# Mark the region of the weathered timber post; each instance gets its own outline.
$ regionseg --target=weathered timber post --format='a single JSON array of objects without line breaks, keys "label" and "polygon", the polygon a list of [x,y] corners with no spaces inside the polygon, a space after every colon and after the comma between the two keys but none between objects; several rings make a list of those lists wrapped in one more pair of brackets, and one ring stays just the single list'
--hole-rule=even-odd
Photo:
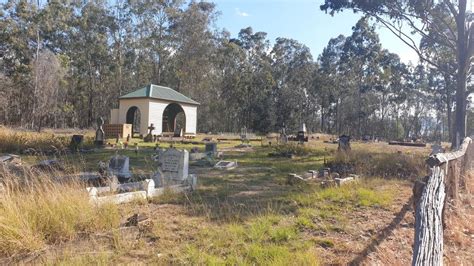
[{"label": "weathered timber post", "polygon": [[[450,153],[440,153],[430,156],[427,161],[431,172],[426,181],[424,187],[418,183],[414,188],[415,200],[419,195],[419,201],[415,210],[415,236],[412,265],[443,265],[443,218],[445,203],[445,199],[452,200],[456,204],[460,180],[466,169],[471,164],[469,154],[472,148],[470,145],[472,141],[470,138],[466,138],[458,150]],[[422,191],[420,196],[420,189]]]},{"label": "weathered timber post", "polygon": [[427,182],[421,196],[419,204],[417,204],[415,218],[415,237],[413,258],[412,265],[442,265],[443,253],[443,216],[442,218],[445,196],[445,186],[444,181],[445,175],[444,170],[439,166],[432,167],[432,173]]}]

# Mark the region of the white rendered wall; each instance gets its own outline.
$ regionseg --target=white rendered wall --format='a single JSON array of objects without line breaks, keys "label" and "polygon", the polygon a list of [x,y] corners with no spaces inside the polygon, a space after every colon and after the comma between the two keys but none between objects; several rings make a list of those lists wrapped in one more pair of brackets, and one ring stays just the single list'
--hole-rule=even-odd
[{"label": "white rendered wall", "polygon": [[196,134],[197,132],[197,106],[193,105],[189,105],[181,104],[182,107],[185,113],[186,119],[186,133]]},{"label": "white rendered wall", "polygon": [[[162,130],[162,125],[163,113],[165,109],[168,105],[173,102],[161,101],[163,100],[150,99],[149,110],[150,110],[149,117],[150,117],[149,122],[154,124],[156,134],[161,134],[163,129]],[[178,103],[183,109],[185,114],[186,120],[186,133],[196,134],[197,122],[197,106],[184,104],[182,103]]]},{"label": "white rendered wall", "polygon": [[140,113],[140,134],[146,135],[148,132],[148,127],[150,123],[149,118],[149,103],[150,99],[144,98],[139,98],[135,99],[120,99],[119,114],[118,124],[126,124],[126,118],[127,112],[130,108],[135,106],[139,109]]},{"label": "white rendered wall", "polygon": [[162,132],[162,126],[163,122],[162,121],[163,117],[163,113],[166,107],[169,103],[170,102],[166,102],[152,99],[149,103],[150,117],[149,122],[154,124],[155,130],[154,129],[154,134],[161,134]]},{"label": "white rendered wall", "polygon": [[111,109],[111,115],[110,119],[109,124],[119,124],[119,109]]}]

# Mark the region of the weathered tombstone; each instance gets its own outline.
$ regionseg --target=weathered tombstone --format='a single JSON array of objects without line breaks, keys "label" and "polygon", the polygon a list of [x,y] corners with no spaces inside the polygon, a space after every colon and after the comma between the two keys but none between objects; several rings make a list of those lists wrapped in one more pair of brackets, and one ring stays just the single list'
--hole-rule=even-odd
[{"label": "weathered tombstone", "polygon": [[248,131],[246,127],[242,127],[244,128],[241,128],[241,142],[244,143],[248,143],[250,142],[248,136]]},{"label": "weathered tombstone", "polygon": [[132,175],[131,174],[129,168],[129,157],[121,155],[115,155],[110,159],[108,169],[109,175],[116,175],[120,182],[124,182],[129,180]]},{"label": "weathered tombstone", "polygon": [[339,137],[339,140],[338,151],[347,151],[351,150],[350,141],[351,137],[346,135],[343,135]]},{"label": "weathered tombstone", "polygon": [[213,156],[217,154],[217,143],[213,142],[209,142],[211,143],[206,143],[205,146],[205,153],[210,155]]},{"label": "weathered tombstone", "polygon": [[229,170],[233,169],[237,167],[237,162],[235,161],[218,161],[214,167],[214,168],[224,170]]},{"label": "weathered tombstone", "polygon": [[83,135],[73,135],[71,139],[70,146],[69,144],[70,149],[73,153],[78,152],[80,148],[82,145],[83,139]]},{"label": "weathered tombstone", "polygon": [[159,166],[163,175],[164,182],[168,183],[173,182],[182,182],[188,178],[189,160],[189,154],[187,150],[179,150],[172,148],[159,152],[158,158]]},{"label": "weathered tombstone", "polygon": [[153,123],[152,122],[148,128],[149,132],[145,138],[144,139],[145,142],[153,142],[153,131],[155,128]]},{"label": "weathered tombstone", "polygon": [[288,137],[286,133],[286,129],[284,125],[283,128],[281,130],[280,137],[280,141],[281,143],[286,144],[288,141]]},{"label": "weathered tombstone", "polygon": [[103,127],[104,121],[102,117],[99,117],[97,120],[97,129],[96,131],[94,143],[96,147],[103,147],[105,143],[105,133],[103,129]]},{"label": "weathered tombstone", "polygon": [[308,140],[308,136],[307,138],[306,133],[307,133],[305,123],[303,123],[299,131],[298,132],[297,137],[297,141],[302,144],[306,141],[307,142]]},{"label": "weathered tombstone", "polygon": [[130,134],[128,134],[126,138],[126,141],[129,142],[130,140]]}]

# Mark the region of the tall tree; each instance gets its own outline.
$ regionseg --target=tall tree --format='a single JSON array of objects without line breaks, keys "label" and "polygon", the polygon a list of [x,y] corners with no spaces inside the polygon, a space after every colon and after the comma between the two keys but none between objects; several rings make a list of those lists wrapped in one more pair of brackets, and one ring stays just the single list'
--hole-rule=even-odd
[{"label": "tall tree", "polygon": [[[452,146],[457,147],[465,136],[466,90],[468,76],[472,75],[472,59],[474,55],[474,17],[467,7],[467,0],[456,0],[421,1],[411,0],[407,1],[401,0],[368,1],[364,0],[326,0],[320,8],[333,14],[348,8],[358,12],[362,12],[374,18],[390,30],[410,47],[415,50],[422,59],[437,67],[440,67],[425,55],[419,45],[413,39],[411,32],[415,32],[424,37],[430,37],[436,42],[451,50],[456,56],[457,65],[455,73],[450,73],[456,76],[456,109],[455,122],[452,141]],[[410,32],[404,30],[405,25],[411,28]],[[431,35],[426,31],[431,30]]]}]

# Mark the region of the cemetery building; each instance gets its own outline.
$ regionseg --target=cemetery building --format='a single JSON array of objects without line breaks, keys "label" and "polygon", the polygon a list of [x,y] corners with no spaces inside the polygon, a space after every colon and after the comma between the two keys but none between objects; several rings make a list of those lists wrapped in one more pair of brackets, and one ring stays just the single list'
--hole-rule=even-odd
[{"label": "cemetery building", "polygon": [[119,97],[119,109],[111,109],[111,118],[109,123],[114,125],[127,124],[131,124],[133,133],[144,135],[148,134],[148,128],[152,123],[155,129],[152,134],[161,135],[172,134],[181,131],[186,136],[192,136],[196,135],[197,125],[197,108],[200,104],[188,97],[172,89],[167,87],[151,84],[147,86]]}]

